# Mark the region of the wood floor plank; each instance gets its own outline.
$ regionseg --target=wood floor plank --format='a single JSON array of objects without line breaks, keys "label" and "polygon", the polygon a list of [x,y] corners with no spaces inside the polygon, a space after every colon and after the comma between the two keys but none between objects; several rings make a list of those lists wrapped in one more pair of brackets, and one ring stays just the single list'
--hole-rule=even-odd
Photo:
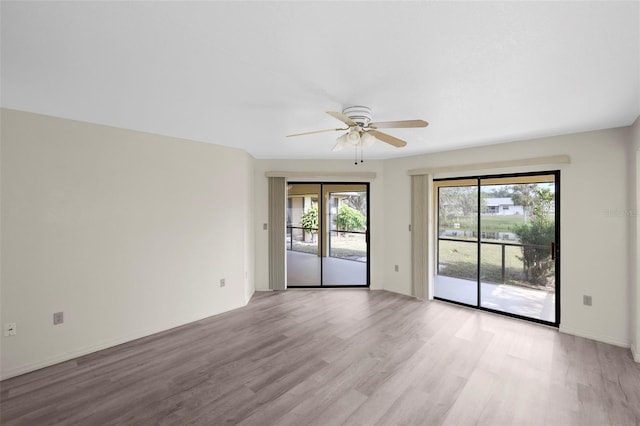
[{"label": "wood floor plank", "polygon": [[333,425],[496,424],[640,425],[640,369],[626,349],[560,333],[555,329],[473,310],[437,301],[425,302],[383,291],[327,289],[256,293],[246,307],[0,382],[0,424],[5,425],[187,425]]}]

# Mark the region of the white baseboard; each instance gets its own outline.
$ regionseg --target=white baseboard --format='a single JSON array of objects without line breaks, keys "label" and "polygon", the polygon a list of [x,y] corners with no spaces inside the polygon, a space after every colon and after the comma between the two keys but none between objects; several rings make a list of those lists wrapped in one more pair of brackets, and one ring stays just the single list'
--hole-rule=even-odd
[{"label": "white baseboard", "polygon": [[410,294],[410,290],[408,293],[403,291],[399,291],[394,289],[382,288],[376,290],[381,290],[386,291],[392,293],[398,294],[410,297],[414,297]]},{"label": "white baseboard", "polygon": [[190,318],[180,324],[165,327],[143,330],[138,330],[133,333],[113,339],[108,339],[94,344],[79,348],[51,357],[32,363],[22,365],[18,367],[0,372],[0,380],[4,380],[67,361],[102,350],[155,334],[163,332],[217,315],[246,306],[246,304],[232,307],[230,309],[214,314]]},{"label": "white baseboard", "polygon": [[252,298],[256,291],[255,289],[252,289],[250,292],[245,294],[245,306],[250,302]]},{"label": "white baseboard", "polygon": [[631,345],[631,347],[630,347],[633,358],[636,363],[640,363],[640,351],[637,346],[638,345]]},{"label": "white baseboard", "polygon": [[560,325],[559,331],[563,333],[585,338],[625,348],[630,348],[630,342],[627,340],[621,340],[607,336],[598,335],[593,333],[583,331],[574,329]]}]

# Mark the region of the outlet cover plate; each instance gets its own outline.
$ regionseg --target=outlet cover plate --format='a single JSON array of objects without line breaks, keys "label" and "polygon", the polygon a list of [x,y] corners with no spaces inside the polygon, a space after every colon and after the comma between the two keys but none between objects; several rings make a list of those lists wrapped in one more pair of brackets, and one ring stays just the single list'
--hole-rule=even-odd
[{"label": "outlet cover plate", "polygon": [[64,316],[63,312],[57,312],[53,314],[53,323],[54,325],[58,325],[64,323]]},{"label": "outlet cover plate", "polygon": [[17,334],[17,332],[16,323],[6,323],[4,327],[4,336],[12,336]]}]

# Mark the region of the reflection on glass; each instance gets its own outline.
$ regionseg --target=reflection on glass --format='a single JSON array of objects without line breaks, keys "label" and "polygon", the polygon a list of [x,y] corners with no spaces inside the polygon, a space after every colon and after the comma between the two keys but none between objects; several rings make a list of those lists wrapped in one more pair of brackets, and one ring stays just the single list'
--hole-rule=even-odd
[{"label": "reflection on glass", "polygon": [[321,280],[319,248],[319,239],[318,235],[320,228],[318,208],[319,210],[320,184],[289,184],[287,194],[287,224],[286,228],[287,268],[287,286],[316,286],[320,284]]},{"label": "reflection on glass", "polygon": [[555,185],[552,177],[540,177],[541,182],[512,183],[506,178],[503,183],[497,183],[495,179],[489,184],[481,186],[481,277],[481,306],[492,309],[555,323],[555,259],[552,255],[552,249],[555,245]]},{"label": "reflection on glass", "polygon": [[368,286],[368,247],[367,230],[368,193],[366,184],[312,184],[298,183],[288,185],[287,200],[287,232],[286,236],[287,256],[287,286]]},{"label": "reflection on glass", "polygon": [[478,219],[478,187],[473,185],[453,186],[440,187],[438,193],[438,233],[439,237],[438,252],[438,267],[434,291],[436,297],[477,306],[477,266],[478,258],[477,241]]},{"label": "reflection on glass", "polygon": [[367,193],[362,185],[326,185],[327,217],[328,229],[326,233],[326,256],[323,260],[323,285],[367,285],[367,279],[367,198]]},{"label": "reflection on glass", "polygon": [[435,297],[552,323],[556,323],[556,203],[556,174],[541,174],[444,181],[438,181],[438,222],[437,267],[434,292]]}]

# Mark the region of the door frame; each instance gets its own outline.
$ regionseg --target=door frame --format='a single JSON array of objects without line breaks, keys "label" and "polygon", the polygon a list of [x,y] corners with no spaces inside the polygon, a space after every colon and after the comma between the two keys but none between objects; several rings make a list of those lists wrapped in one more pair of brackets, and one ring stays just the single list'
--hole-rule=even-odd
[{"label": "door frame", "polygon": [[[287,185],[319,185],[320,189],[318,200],[319,219],[318,240],[318,244],[319,256],[321,260],[320,265],[320,283],[314,286],[310,285],[289,285],[287,276],[286,288],[302,289],[335,288],[370,288],[371,269],[370,230],[370,202],[371,198],[370,193],[370,182],[338,181],[287,181]],[[366,284],[360,284],[338,285],[324,284],[324,267],[322,259],[328,256],[329,251],[327,247],[328,242],[325,236],[327,231],[326,216],[324,193],[324,186],[334,186],[336,185],[356,185],[365,187],[366,195],[366,221],[367,225],[365,235],[365,239],[367,248],[366,257]],[[284,193],[288,201],[288,190]],[[287,249],[285,243],[285,251]],[[327,256],[323,255],[327,252]]]},{"label": "door frame", "polygon": [[[437,275],[439,258],[439,193],[440,187],[436,182],[452,181],[475,180],[478,190],[478,219],[477,232],[478,238],[477,243],[477,275],[476,282],[477,296],[476,305],[469,304],[457,301],[441,298],[434,295],[434,299],[473,308],[480,310],[554,327],[559,327],[561,320],[561,242],[560,222],[561,200],[560,170],[550,170],[547,171],[481,175],[447,178],[441,178],[433,179],[434,185],[434,217],[436,224],[434,228],[434,236],[435,258],[436,262],[435,275]],[[541,176],[553,174],[555,187],[555,210],[554,214],[555,228],[555,321],[552,322],[493,309],[482,306],[481,293],[481,190],[480,182],[483,180]]]}]

